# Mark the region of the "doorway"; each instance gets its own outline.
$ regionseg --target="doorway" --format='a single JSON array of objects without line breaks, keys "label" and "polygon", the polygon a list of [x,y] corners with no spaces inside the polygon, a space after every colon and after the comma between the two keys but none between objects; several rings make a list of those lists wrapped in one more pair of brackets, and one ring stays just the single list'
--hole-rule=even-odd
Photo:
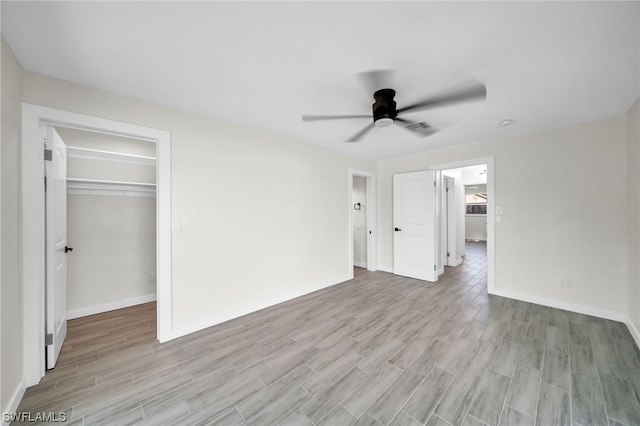
[{"label": "doorway", "polygon": [[156,172],[156,143],[142,140],[66,128],[56,128],[57,132],[65,143],[67,154],[67,198],[68,242],[74,249],[68,257],[68,320],[156,300]]},{"label": "doorway", "polygon": [[22,104],[22,166],[23,258],[22,267],[23,277],[25,378],[26,386],[36,385],[45,374],[44,348],[45,344],[45,256],[44,252],[45,240],[44,165],[43,132],[47,126],[77,129],[155,142],[157,147],[157,169],[156,228],[157,248],[156,255],[158,338],[160,342],[171,340],[171,266],[170,189],[171,185],[170,160],[170,132],[29,104]]},{"label": "doorway", "polygon": [[369,207],[366,201],[366,178],[361,176],[353,176],[353,202],[354,210],[352,214],[353,240],[353,267],[367,268],[367,240],[368,230],[366,213]]},{"label": "doorway", "polygon": [[[479,253],[486,254],[487,276],[487,291],[492,294],[495,289],[495,230],[496,214],[494,190],[494,157],[476,159],[430,166],[430,169],[440,171],[443,177],[441,182],[446,182],[446,177],[452,178],[455,186],[455,219],[450,213],[448,217],[449,223],[455,220],[455,241],[446,244],[446,237],[441,238],[440,251],[443,265],[459,265],[466,256],[467,247],[474,252],[475,257]],[[480,251],[478,245],[482,246]],[[470,201],[475,196],[474,201]],[[444,229],[444,224],[440,229]]]},{"label": "doorway", "polygon": [[352,169],[349,169],[348,183],[349,235],[349,265],[351,278],[353,278],[354,266],[365,268],[370,271],[377,271],[376,230],[376,177],[374,173]]}]

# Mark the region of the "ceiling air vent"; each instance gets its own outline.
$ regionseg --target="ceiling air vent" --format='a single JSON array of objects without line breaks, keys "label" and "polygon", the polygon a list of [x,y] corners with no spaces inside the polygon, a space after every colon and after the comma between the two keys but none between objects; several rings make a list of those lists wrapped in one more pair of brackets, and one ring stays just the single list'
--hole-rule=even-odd
[{"label": "ceiling air vent", "polygon": [[415,131],[419,131],[427,129],[431,127],[430,125],[425,122],[421,122],[417,123],[413,123],[406,126],[407,129]]}]

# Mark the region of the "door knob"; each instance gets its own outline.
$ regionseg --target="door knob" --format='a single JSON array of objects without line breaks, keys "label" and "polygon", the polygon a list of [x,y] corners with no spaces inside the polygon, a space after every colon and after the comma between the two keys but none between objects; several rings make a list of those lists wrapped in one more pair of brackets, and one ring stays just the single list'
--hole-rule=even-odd
[{"label": "door knob", "polygon": [[72,251],[73,251],[73,247],[71,247],[65,246],[64,251],[66,253]]},{"label": "door knob", "polygon": [[395,226],[394,231],[397,232],[401,231],[401,229],[396,227]]}]

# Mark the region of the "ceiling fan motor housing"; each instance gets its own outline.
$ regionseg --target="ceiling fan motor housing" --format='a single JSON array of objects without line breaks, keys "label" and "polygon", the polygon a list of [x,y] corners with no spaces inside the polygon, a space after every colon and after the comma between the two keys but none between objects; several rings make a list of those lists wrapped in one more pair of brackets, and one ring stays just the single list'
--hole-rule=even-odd
[{"label": "ceiling fan motor housing", "polygon": [[394,101],[395,91],[392,89],[380,89],[374,93],[375,103],[372,105],[374,124],[379,127],[384,127],[392,124],[397,115],[396,106],[396,102]]}]

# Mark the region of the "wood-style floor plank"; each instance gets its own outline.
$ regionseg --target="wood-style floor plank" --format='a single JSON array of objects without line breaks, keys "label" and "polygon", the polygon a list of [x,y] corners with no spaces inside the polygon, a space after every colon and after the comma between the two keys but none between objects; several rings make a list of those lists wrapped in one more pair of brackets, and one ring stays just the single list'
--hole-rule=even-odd
[{"label": "wood-style floor plank", "polygon": [[640,425],[640,352],[625,324],[486,294],[486,245],[481,242],[467,242],[465,262],[457,268],[447,268],[436,284],[355,267],[354,279],[160,345],[156,338],[156,306],[152,303],[68,321],[68,336],[55,369],[48,372],[40,384],[28,389],[17,411],[36,413],[66,413],[69,424],[80,426],[107,424],[184,425],[284,425],[288,426],[395,425],[572,425],[603,424],[629,426]]}]

